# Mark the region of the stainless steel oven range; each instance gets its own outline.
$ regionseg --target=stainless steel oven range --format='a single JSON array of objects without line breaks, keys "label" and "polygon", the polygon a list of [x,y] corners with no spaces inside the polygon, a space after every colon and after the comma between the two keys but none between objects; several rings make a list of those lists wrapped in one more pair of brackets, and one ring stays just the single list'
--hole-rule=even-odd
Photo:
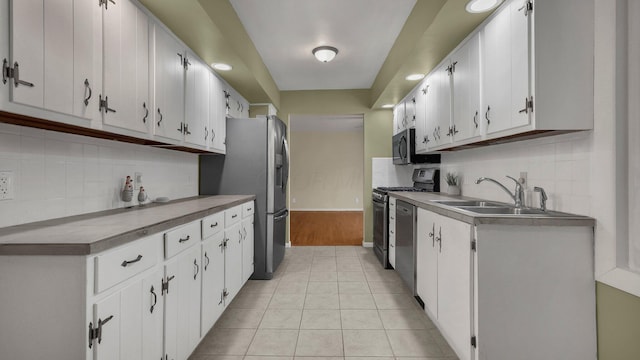
[{"label": "stainless steel oven range", "polygon": [[391,268],[388,258],[388,230],[389,226],[388,221],[389,210],[388,201],[388,192],[394,191],[429,192],[439,192],[439,170],[434,167],[429,169],[415,169],[413,175],[414,187],[380,187],[373,189],[372,198],[374,218],[373,244],[374,252],[380,261],[384,268]]}]

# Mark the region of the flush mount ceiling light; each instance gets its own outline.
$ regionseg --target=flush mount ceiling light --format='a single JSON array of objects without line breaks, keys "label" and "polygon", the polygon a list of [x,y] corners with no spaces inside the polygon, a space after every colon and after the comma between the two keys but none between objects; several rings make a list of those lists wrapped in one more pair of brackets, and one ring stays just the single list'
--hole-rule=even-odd
[{"label": "flush mount ceiling light", "polygon": [[221,63],[214,63],[210,65],[214,68],[214,69],[222,71],[228,71],[232,70],[232,66],[227,64]]},{"label": "flush mount ceiling light", "polygon": [[328,62],[334,59],[338,52],[338,49],[334,47],[328,46],[320,46],[313,49],[312,52],[318,61],[323,62]]},{"label": "flush mount ceiling light", "polygon": [[499,5],[504,0],[470,0],[466,6],[466,11],[470,13],[480,13],[489,11],[493,9]]},{"label": "flush mount ceiling light", "polygon": [[415,81],[423,79],[426,76],[423,74],[410,74],[412,75],[408,75],[405,79],[411,81]]},{"label": "flush mount ceiling light", "polygon": [[391,108],[392,108],[396,105],[392,104],[386,104],[382,105],[382,108],[388,109]]}]

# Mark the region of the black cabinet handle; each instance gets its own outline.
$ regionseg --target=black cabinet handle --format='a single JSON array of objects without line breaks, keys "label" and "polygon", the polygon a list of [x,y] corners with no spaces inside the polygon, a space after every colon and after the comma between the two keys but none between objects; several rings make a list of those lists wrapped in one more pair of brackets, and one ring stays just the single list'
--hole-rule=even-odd
[{"label": "black cabinet handle", "polygon": [[190,240],[190,235],[189,235],[185,238],[181,238],[179,239],[179,243],[182,243],[187,241]]},{"label": "black cabinet handle", "polygon": [[157,111],[160,117],[157,123],[158,128],[160,126],[163,119],[163,116],[161,112],[160,108],[158,108]]},{"label": "black cabinet handle", "polygon": [[84,102],[85,106],[88,106],[90,100],[92,96],[92,90],[89,83],[88,79],[85,79],[84,84],[89,93],[87,97],[85,98],[83,102]]},{"label": "black cabinet handle", "polygon": [[231,218],[236,218],[237,216],[237,214],[235,214],[231,216],[233,217]]},{"label": "black cabinet handle", "polygon": [[122,267],[126,267],[131,264],[138,262],[143,258],[143,256],[139,254],[134,260],[127,260],[123,261],[121,265]]},{"label": "black cabinet handle", "polygon": [[197,263],[197,259],[194,259],[195,272],[194,275],[194,280],[196,279],[199,272],[199,265]]},{"label": "black cabinet handle", "polygon": [[218,226],[218,222],[215,223],[210,225],[211,228],[213,228],[217,226]]},{"label": "black cabinet handle", "polygon": [[157,295],[155,292],[154,286],[151,286],[150,292],[153,297],[153,303],[150,308],[150,313],[153,313],[155,307],[157,303]]},{"label": "black cabinet handle", "polygon": [[143,118],[143,123],[146,123],[147,117],[148,119],[149,112],[148,108],[146,106],[146,102],[143,102],[143,107],[145,110],[145,114]]},{"label": "black cabinet handle", "polygon": [[206,253],[205,251],[204,256],[206,260],[206,264],[204,266],[204,270],[206,271],[210,262],[210,260],[207,254],[207,251]]}]

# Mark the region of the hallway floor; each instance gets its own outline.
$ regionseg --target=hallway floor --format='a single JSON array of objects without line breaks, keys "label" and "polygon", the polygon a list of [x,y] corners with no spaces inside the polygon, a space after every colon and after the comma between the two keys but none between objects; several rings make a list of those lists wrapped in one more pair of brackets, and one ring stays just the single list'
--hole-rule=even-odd
[{"label": "hallway floor", "polygon": [[362,360],[366,357],[375,357],[379,360],[409,358],[453,360],[457,358],[442,336],[413,298],[395,271],[383,269],[374,255],[372,249],[358,246],[307,246],[288,248],[284,260],[271,281],[249,280],[195,351],[189,360],[273,360],[311,357],[329,359]]}]

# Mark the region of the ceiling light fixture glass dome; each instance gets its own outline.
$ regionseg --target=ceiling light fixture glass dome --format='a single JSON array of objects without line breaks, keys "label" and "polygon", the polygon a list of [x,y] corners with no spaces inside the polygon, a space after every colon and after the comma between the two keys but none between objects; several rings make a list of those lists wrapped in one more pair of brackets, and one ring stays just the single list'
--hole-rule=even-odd
[{"label": "ceiling light fixture glass dome", "polygon": [[330,46],[320,46],[313,49],[312,52],[318,61],[324,62],[328,62],[333,60],[337,54],[338,53],[338,49],[334,47]]},{"label": "ceiling light fixture glass dome", "polygon": [[410,74],[412,75],[408,75],[405,79],[411,81],[415,81],[423,79],[426,76],[423,74]]},{"label": "ceiling light fixture glass dome", "polygon": [[385,104],[381,106],[383,107],[381,108],[387,109],[392,108],[396,105],[392,104]]},{"label": "ceiling light fixture glass dome", "polygon": [[479,13],[486,12],[492,10],[498,6],[504,0],[470,0],[466,6],[466,11],[470,13]]},{"label": "ceiling light fixture glass dome", "polygon": [[228,71],[232,70],[232,66],[227,64],[221,63],[213,63],[212,66],[214,69],[222,71]]}]

